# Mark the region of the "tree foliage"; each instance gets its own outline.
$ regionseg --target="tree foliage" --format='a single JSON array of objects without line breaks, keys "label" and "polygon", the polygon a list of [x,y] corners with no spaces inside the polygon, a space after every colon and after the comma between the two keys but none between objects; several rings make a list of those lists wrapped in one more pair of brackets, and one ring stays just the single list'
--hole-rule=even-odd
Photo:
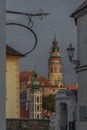
[{"label": "tree foliage", "polygon": [[43,108],[48,110],[49,111],[54,112],[55,110],[55,95],[50,95],[52,94],[48,95],[43,95],[42,100],[42,106]]}]

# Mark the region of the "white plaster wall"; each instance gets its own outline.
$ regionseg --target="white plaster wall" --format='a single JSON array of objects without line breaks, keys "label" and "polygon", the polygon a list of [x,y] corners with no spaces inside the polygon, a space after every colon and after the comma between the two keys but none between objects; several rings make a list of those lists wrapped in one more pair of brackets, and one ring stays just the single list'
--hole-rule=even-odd
[{"label": "white plaster wall", "polygon": [[[60,130],[60,106],[59,108],[60,105],[58,104],[63,103],[67,104],[68,111],[67,116],[68,114],[68,122],[73,121],[73,117],[72,113],[73,111],[76,112],[76,101],[75,97],[70,97],[72,98],[68,97],[67,97],[62,94],[61,94],[60,98],[56,98],[56,106],[55,119],[55,130]],[[75,114],[76,114],[76,113],[75,112]],[[68,129],[69,129],[69,128],[68,127]]]},{"label": "white plaster wall", "polygon": [[5,94],[5,70],[6,72],[5,63],[5,56],[6,58],[5,53],[5,45],[6,47],[5,42],[5,4],[6,4],[5,0],[0,0],[0,130],[6,130],[6,126],[5,115],[5,97],[6,99]]},{"label": "white plaster wall", "polygon": [[78,104],[83,105],[87,105],[87,71],[86,70],[84,71],[79,72],[78,78],[79,82],[78,96],[79,99],[78,102],[79,100]]},{"label": "white plaster wall", "polygon": [[87,106],[87,71],[86,70],[84,71],[79,72],[78,77],[79,86],[77,87],[79,87],[78,92],[78,112],[77,110],[78,114],[77,118],[78,116],[77,129],[78,130],[84,130],[82,129],[87,130],[87,121],[85,121],[81,122],[79,118],[79,107],[82,106]]},{"label": "white plaster wall", "polygon": [[77,46],[78,56],[80,61],[80,65],[87,65],[87,59],[86,61],[87,57],[87,14],[83,15],[77,19]]},{"label": "white plaster wall", "polygon": [[[77,42],[78,44],[77,43],[78,54],[77,54],[80,61],[80,66],[84,66],[87,65],[87,10],[86,8],[86,12],[82,12],[80,13],[81,15],[81,16],[77,18]],[[83,67],[83,69],[80,69],[82,70],[78,72],[78,103],[77,118],[77,130],[87,130],[87,121],[80,121],[79,116],[79,107],[82,106],[87,106],[87,67]],[[84,13],[83,14],[81,14],[81,13]],[[83,70],[84,69],[86,70]]]}]

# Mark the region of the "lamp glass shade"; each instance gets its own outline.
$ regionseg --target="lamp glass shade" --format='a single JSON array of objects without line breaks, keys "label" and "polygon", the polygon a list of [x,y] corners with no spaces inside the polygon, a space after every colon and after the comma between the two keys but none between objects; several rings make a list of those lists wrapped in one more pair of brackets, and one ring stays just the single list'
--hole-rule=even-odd
[{"label": "lamp glass shade", "polygon": [[72,46],[71,42],[69,45],[69,48],[67,48],[67,52],[70,60],[71,61],[74,54],[74,50],[75,50]]}]

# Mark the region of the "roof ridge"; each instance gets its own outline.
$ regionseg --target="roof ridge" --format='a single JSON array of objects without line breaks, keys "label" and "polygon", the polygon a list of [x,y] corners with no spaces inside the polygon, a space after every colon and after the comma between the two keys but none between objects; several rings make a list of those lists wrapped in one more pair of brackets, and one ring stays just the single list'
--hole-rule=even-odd
[{"label": "roof ridge", "polygon": [[74,17],[74,15],[81,11],[83,9],[87,7],[87,0],[86,0],[74,11],[71,15],[71,17]]}]

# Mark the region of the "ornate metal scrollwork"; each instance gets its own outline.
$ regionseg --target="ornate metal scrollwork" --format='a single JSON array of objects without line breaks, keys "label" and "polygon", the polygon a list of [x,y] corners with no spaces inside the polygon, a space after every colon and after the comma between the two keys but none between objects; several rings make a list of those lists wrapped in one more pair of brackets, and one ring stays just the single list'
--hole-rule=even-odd
[{"label": "ornate metal scrollwork", "polygon": [[30,53],[36,48],[37,44],[37,38],[36,34],[31,28],[33,27],[34,23],[32,19],[32,17],[36,17],[34,16],[40,17],[40,21],[43,17],[44,16],[46,16],[50,14],[48,13],[43,13],[43,12],[40,8],[39,13],[34,13],[36,14],[22,12],[13,11],[7,10],[6,13],[14,14],[27,16],[28,18],[28,25],[27,26],[23,24],[12,22],[6,23],[6,25],[14,25],[22,27],[28,30],[33,34],[35,39],[35,43],[32,49],[29,51],[23,54],[26,55]]}]

